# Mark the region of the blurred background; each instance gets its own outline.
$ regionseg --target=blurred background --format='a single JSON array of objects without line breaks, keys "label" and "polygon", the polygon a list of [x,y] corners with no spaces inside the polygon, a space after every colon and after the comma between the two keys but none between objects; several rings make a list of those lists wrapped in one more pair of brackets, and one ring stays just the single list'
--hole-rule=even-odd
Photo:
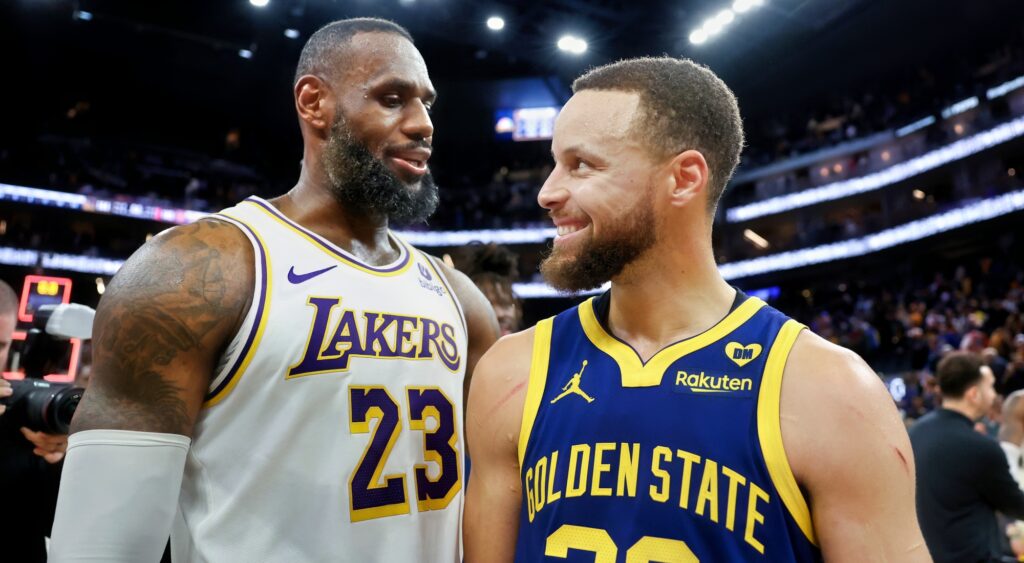
[{"label": "blurred background", "polygon": [[[95,306],[119,265],[150,236],[256,194],[267,198],[287,191],[298,177],[301,141],[291,98],[291,80],[300,49],[308,35],[331,20],[355,16],[387,17],[411,30],[436,86],[434,175],[441,187],[442,205],[428,224],[399,227],[415,245],[465,266],[468,242],[486,251],[482,263],[498,262],[515,295],[496,289],[489,296],[516,308],[507,324],[523,328],[586,297],[558,295],[540,281],[536,268],[554,234],[535,196],[551,168],[549,141],[553,120],[570,95],[570,82],[588,68],[624,57],[662,54],[690,57],[717,72],[738,95],[749,143],[718,213],[714,245],[723,273],[730,282],[808,324],[816,333],[862,354],[883,377],[908,421],[935,407],[933,365],[946,350],[966,349],[985,354],[1003,395],[1024,387],[1024,235],[1024,4],[1016,1],[754,0],[556,0],[528,2],[444,0],[242,0],[212,1],[8,0],[0,4],[3,78],[0,94],[0,276],[20,293],[23,311],[7,377],[17,378],[18,343],[36,306],[63,300]],[[88,374],[89,346],[72,340],[50,379],[65,381]]]}]

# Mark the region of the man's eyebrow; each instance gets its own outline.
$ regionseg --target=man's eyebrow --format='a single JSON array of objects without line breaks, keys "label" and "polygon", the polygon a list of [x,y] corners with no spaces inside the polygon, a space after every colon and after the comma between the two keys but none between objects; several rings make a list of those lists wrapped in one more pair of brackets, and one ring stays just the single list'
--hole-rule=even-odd
[{"label": "man's eyebrow", "polygon": [[[374,89],[389,89],[398,90],[406,92],[415,91],[419,89],[417,85],[413,82],[402,78],[390,78],[377,85]],[[431,101],[436,101],[437,97],[437,92],[432,88],[427,88],[424,99]]]},{"label": "man's eyebrow", "polygon": [[[600,159],[600,157],[586,146],[581,144],[567,146],[560,152],[563,154],[576,154],[593,159]],[[552,158],[557,160],[557,156],[552,148]]]}]

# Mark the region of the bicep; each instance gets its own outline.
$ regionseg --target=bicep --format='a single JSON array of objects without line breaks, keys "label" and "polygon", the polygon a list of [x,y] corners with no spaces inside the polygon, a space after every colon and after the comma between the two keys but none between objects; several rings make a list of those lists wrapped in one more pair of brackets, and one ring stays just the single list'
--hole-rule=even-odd
[{"label": "bicep", "polygon": [[783,389],[783,441],[798,481],[809,497],[811,515],[818,541],[825,559],[831,561],[928,561],[929,557],[917,520],[915,501],[915,473],[913,456],[908,436],[890,395],[874,372],[855,355],[813,342],[807,346],[810,336],[801,335],[804,344],[795,348],[787,363]]},{"label": "bicep", "polygon": [[467,493],[464,529],[467,562],[485,561],[494,562],[513,561],[522,495],[518,457],[518,441],[529,366],[519,365],[516,355],[511,354],[500,344],[480,361],[477,375],[471,389],[467,421],[467,437],[470,448],[472,467]]},{"label": "bicep", "polygon": [[115,277],[98,308],[94,326],[93,375],[72,423],[72,432],[93,429],[120,429],[190,435],[217,357],[224,343],[247,309],[251,291],[252,268],[244,268],[252,251],[243,235],[233,227],[214,221],[204,221],[155,238],[132,257]]}]

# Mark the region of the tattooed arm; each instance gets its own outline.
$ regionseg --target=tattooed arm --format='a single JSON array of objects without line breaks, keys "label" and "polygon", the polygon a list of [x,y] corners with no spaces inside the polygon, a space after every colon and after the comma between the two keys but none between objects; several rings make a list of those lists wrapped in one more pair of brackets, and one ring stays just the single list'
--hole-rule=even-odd
[{"label": "tattooed arm", "polygon": [[122,563],[160,560],[175,514],[192,430],[217,359],[248,312],[254,280],[253,250],[244,235],[233,226],[210,219],[168,231],[139,250],[121,269],[98,307],[94,333],[94,374],[74,417],[62,476],[49,557],[50,562],[104,561]]},{"label": "tattooed arm", "polygon": [[112,281],[97,310],[93,346],[94,362],[91,382],[71,424],[71,433],[93,429],[137,430],[190,436],[217,360],[249,309],[254,281],[253,250],[245,236],[235,227],[216,220],[206,220],[172,229],[156,237],[131,257]]}]

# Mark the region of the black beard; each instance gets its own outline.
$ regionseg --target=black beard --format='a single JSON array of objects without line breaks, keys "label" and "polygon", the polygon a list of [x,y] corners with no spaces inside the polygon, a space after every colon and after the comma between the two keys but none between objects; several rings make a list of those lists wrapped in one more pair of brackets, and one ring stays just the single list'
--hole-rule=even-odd
[{"label": "black beard", "polygon": [[331,192],[346,208],[365,214],[384,217],[393,223],[410,224],[425,221],[437,208],[439,201],[437,186],[429,172],[420,179],[417,188],[402,181],[379,159],[372,155],[365,145],[354,138],[348,125],[340,113],[332,125],[323,156],[324,166],[330,182],[329,187]]},{"label": "black beard", "polygon": [[577,292],[597,288],[621,273],[630,264],[652,246],[656,240],[655,216],[650,201],[642,200],[620,220],[610,223],[616,227],[606,231],[600,240],[593,237],[571,255],[563,255],[566,251],[553,250],[541,264],[540,271],[547,282],[560,291]]}]

